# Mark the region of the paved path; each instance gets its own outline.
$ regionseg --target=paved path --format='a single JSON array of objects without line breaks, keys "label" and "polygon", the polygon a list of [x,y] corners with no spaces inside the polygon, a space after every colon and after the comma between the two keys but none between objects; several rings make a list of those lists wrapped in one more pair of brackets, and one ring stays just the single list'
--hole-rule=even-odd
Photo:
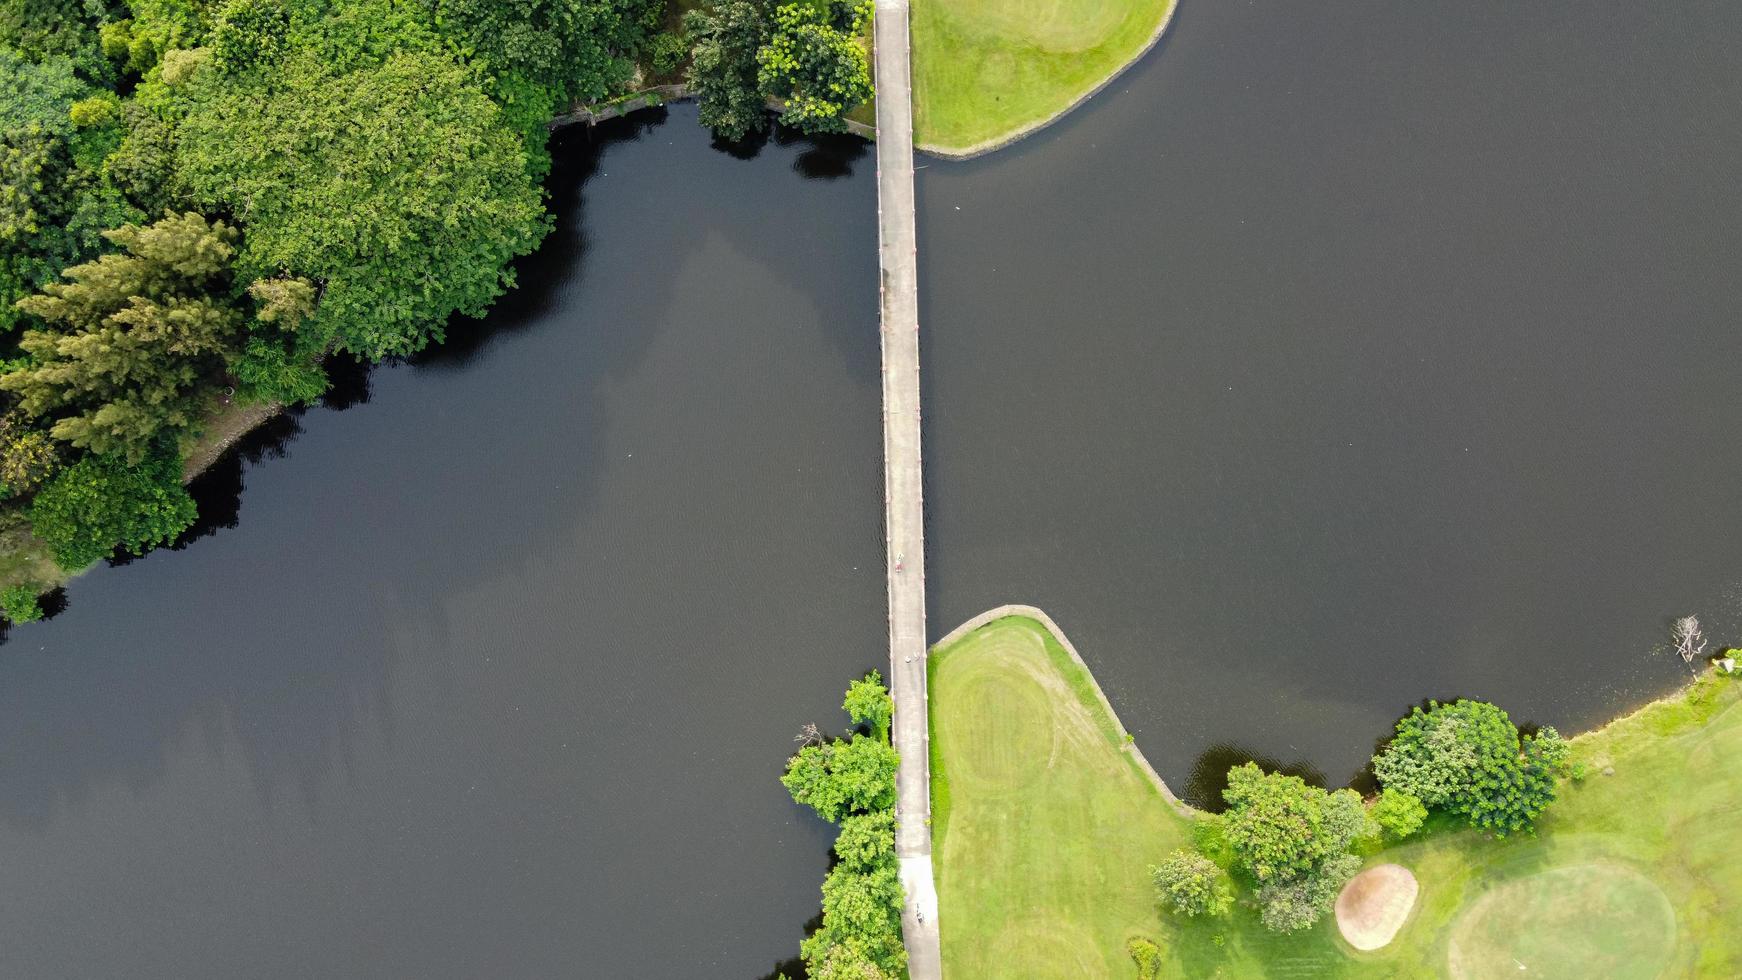
[{"label": "paved path", "polygon": [[897,851],[907,902],[902,918],[912,980],[940,980],[941,970],[936,893],[932,876],[927,729],[925,592],[914,182],[907,0],[876,0],[874,21],[881,302],[881,330],[891,691],[895,704],[892,740],[899,754]]}]

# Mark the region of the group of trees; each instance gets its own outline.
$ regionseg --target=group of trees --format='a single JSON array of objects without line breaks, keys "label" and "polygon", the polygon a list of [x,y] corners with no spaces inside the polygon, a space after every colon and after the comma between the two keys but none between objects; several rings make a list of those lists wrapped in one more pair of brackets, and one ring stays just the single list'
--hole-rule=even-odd
[{"label": "group of trees", "polygon": [[[561,106],[629,91],[650,71],[671,75],[689,58],[710,123],[735,136],[766,126],[766,99],[784,99],[787,121],[813,131],[840,128],[840,114],[869,95],[869,73],[860,39],[870,0],[765,6],[760,0],[731,0],[690,14],[688,36],[658,33],[670,12],[663,0],[0,0],[0,525],[27,520],[68,572],[125,547],[139,550],[173,538],[193,517],[177,463],[203,424],[228,401],[304,403],[325,391],[324,358],[340,351],[371,361],[410,354],[440,340],[452,315],[478,316],[514,281],[510,261],[534,248],[550,226],[540,183],[548,168],[546,123]],[[31,609],[12,600],[7,616],[25,619]]]},{"label": "group of trees", "polygon": [[1570,748],[1553,728],[1545,727],[1532,734],[1521,733],[1503,710],[1484,701],[1460,700],[1450,704],[1431,703],[1425,708],[1418,708],[1398,723],[1393,740],[1373,759],[1373,769],[1393,807],[1404,808],[1416,800],[1415,811],[1438,810],[1461,816],[1473,827],[1499,835],[1531,830],[1537,817],[1555,800],[1557,780],[1566,770]]},{"label": "group of trees", "polygon": [[900,917],[904,899],[894,847],[897,756],[887,738],[894,705],[875,670],[849,687],[842,707],[855,724],[869,729],[837,739],[820,738],[812,726],[801,736],[807,743],[790,759],[782,781],[796,801],[811,807],[824,819],[841,826],[834,848],[836,860],[823,883],[822,926],[802,943],[800,952],[811,980],[877,980],[905,975],[906,955],[902,942]]},{"label": "group of trees", "polygon": [[[181,452],[224,400],[295,402],[317,397],[326,387],[320,359],[336,349],[371,359],[414,351],[436,339],[452,313],[479,314],[508,283],[507,262],[535,246],[546,226],[539,184],[543,146],[511,123],[494,63],[463,56],[473,19],[389,0],[0,0],[0,331],[0,492],[7,522],[24,519],[68,572],[110,554],[117,545],[136,551],[171,540],[192,521],[194,508],[181,483]],[[596,38],[632,54],[634,32],[614,28],[620,3],[530,4],[553,15],[550,42],[584,47]],[[548,102],[589,88],[584,60],[544,77]],[[28,619],[33,607],[13,600],[7,616]],[[39,583],[7,582],[13,592]]]},{"label": "group of trees", "polygon": [[1554,801],[1557,781],[1566,771],[1569,747],[1551,727],[1523,734],[1500,708],[1484,702],[1463,700],[1448,704],[1431,702],[1398,722],[1395,735],[1372,761],[1383,790],[1368,804],[1350,789],[1327,791],[1282,773],[1266,773],[1250,762],[1230,769],[1224,794],[1227,810],[1202,824],[1198,852],[1180,851],[1150,872],[1162,903],[1185,917],[1228,915],[1234,909],[1236,880],[1249,890],[1265,927],[1289,933],[1311,926],[1332,908],[1337,894],[1363,863],[1354,851],[1375,849],[1382,839],[1399,840],[1420,830],[1432,810],[1460,817],[1472,827],[1498,835],[1531,830],[1537,817]]},{"label": "group of trees", "polygon": [[725,139],[737,141],[768,128],[767,105],[771,100],[780,106],[779,122],[809,133],[844,132],[847,112],[871,98],[873,89],[870,67],[861,37],[871,16],[872,0],[809,0],[780,4],[759,0],[722,0],[711,8],[692,10],[684,16],[684,29],[691,42],[692,60],[685,79],[698,96],[700,120]]}]

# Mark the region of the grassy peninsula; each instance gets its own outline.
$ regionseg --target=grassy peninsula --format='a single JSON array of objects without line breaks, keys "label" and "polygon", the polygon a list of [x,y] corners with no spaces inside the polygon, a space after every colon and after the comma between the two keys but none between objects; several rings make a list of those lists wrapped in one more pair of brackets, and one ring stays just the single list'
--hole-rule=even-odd
[{"label": "grassy peninsula", "polygon": [[1149,49],[1170,20],[1177,0],[1074,0],[1037,4],[1013,0],[915,0],[911,9],[915,142],[920,149],[950,156],[969,156],[995,149],[1050,122],[1095,91]]},{"label": "grassy peninsula", "polygon": [[1389,946],[1360,954],[1343,941],[1329,916],[1308,931],[1282,935],[1267,930],[1246,901],[1226,917],[1184,917],[1162,909],[1146,869],[1190,848],[1212,818],[1172,804],[1131,745],[1085,669],[1045,624],[1011,615],[938,646],[930,660],[934,829],[944,962],[950,975],[1000,976],[1015,962],[1033,977],[1138,977],[1126,944],[1144,938],[1160,947],[1159,976],[1261,976],[1490,977],[1527,971],[1531,977],[1742,976],[1742,946],[1732,925],[1742,913],[1742,862],[1727,819],[1742,796],[1742,692],[1731,678],[1708,673],[1684,692],[1571,741],[1573,778],[1561,782],[1558,801],[1538,819],[1536,832],[1496,840],[1437,814],[1406,842],[1356,848],[1368,866],[1394,861],[1414,871],[1422,889],[1413,913]]}]

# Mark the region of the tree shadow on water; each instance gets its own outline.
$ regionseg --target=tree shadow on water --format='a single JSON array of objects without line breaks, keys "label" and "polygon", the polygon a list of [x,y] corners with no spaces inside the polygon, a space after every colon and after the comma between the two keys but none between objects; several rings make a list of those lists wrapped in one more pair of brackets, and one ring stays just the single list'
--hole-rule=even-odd
[{"label": "tree shadow on water", "polygon": [[369,403],[371,395],[371,374],[376,367],[351,355],[337,354],[327,358],[324,365],[330,386],[317,402],[319,407],[331,411],[340,412]]},{"label": "tree shadow on water", "polygon": [[864,138],[848,134],[830,134],[807,136],[783,127],[776,127],[775,142],[779,146],[805,145],[792,164],[792,170],[809,179],[833,180],[852,176],[854,172],[853,164],[865,156],[870,145]]},{"label": "tree shadow on water", "polygon": [[865,156],[870,144],[865,138],[849,134],[825,134],[809,135],[777,123],[765,130],[751,133],[736,141],[714,136],[710,144],[712,148],[737,160],[750,161],[758,158],[770,143],[780,148],[801,147],[791,166],[793,171],[809,179],[832,180],[853,176],[853,164]]},{"label": "tree shadow on water", "polygon": [[[772,970],[756,979],[759,980],[777,980],[781,977],[791,980],[805,980],[809,976],[803,961],[797,954],[788,959],[776,962]],[[821,928],[823,920],[823,914],[820,908],[816,915],[806,921],[802,927],[802,936],[807,939]]]},{"label": "tree shadow on water", "polygon": [[637,139],[664,119],[664,109],[638,113],[632,120],[618,120],[594,128],[602,133],[577,126],[554,134],[551,141],[552,168],[544,183],[548,193],[546,208],[555,218],[550,231],[533,252],[512,262],[513,285],[492,303],[490,311],[482,318],[455,316],[448,322],[444,341],[430,346],[406,360],[415,370],[450,371],[467,368],[481,351],[500,338],[520,334],[545,322],[558,308],[561,294],[576,283],[589,246],[584,230],[583,188],[597,172],[604,150],[614,142]]},{"label": "tree shadow on water", "polygon": [[1222,793],[1227,788],[1227,773],[1232,768],[1251,761],[1267,772],[1276,772],[1300,777],[1308,784],[1323,788],[1328,784],[1323,772],[1302,759],[1285,764],[1276,759],[1231,743],[1218,743],[1202,753],[1194,763],[1179,796],[1193,806],[1217,814],[1226,808]]},{"label": "tree shadow on water", "polygon": [[740,140],[731,140],[715,135],[710,144],[713,149],[740,161],[751,161],[758,157],[770,140],[770,134],[768,130],[750,132]]},{"label": "tree shadow on water", "polygon": [[[171,550],[182,550],[198,540],[238,526],[247,468],[266,459],[278,460],[288,457],[290,444],[302,434],[301,409],[292,409],[274,416],[243,436],[215,462],[189,484],[188,488],[198,507],[197,520],[170,545]],[[111,566],[127,562],[111,560]]]}]

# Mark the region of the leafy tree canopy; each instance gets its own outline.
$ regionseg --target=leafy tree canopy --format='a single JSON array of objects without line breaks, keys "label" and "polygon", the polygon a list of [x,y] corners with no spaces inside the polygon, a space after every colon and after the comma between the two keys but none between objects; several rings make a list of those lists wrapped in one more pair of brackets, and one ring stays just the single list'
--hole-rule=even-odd
[{"label": "leafy tree canopy", "polygon": [[8,621],[18,625],[43,619],[44,613],[38,601],[38,588],[32,584],[21,584],[0,590],[0,610]]},{"label": "leafy tree canopy", "polygon": [[412,353],[443,337],[445,320],[455,312],[478,317],[514,278],[506,262],[533,249],[547,227],[539,188],[530,180],[521,144],[466,68],[442,53],[404,52],[390,55],[378,66],[335,74],[316,57],[294,56],[275,77],[219,83],[196,80],[190,88],[192,103],[177,135],[177,160],[191,197],[206,207],[229,210],[250,230],[237,263],[244,278],[261,279],[288,272],[312,280],[323,289],[318,312],[303,328],[308,348],[321,349],[329,338],[337,347],[372,359]]},{"label": "leafy tree canopy", "polygon": [[791,759],[782,781],[797,802],[810,806],[825,820],[838,823],[845,815],[890,809],[894,806],[897,755],[888,743],[871,737],[859,736],[852,739],[807,746]]},{"label": "leafy tree canopy", "polygon": [[760,88],[757,55],[768,27],[760,4],[746,0],[726,0],[712,7],[688,11],[684,18],[685,32],[693,39],[692,60],[686,75],[687,84],[697,93],[699,121],[725,140],[740,141],[753,132],[763,132],[768,126],[766,100]]},{"label": "leafy tree canopy", "polygon": [[33,494],[53,472],[59,461],[57,449],[50,437],[39,429],[32,427],[28,416],[16,409],[0,418],[0,496],[10,499]]},{"label": "leafy tree canopy", "polygon": [[853,815],[843,818],[834,849],[843,864],[858,870],[864,870],[893,862],[895,858],[894,847],[895,817],[891,811],[880,811]]},{"label": "leafy tree canopy", "polygon": [[[526,0],[508,5],[497,0],[423,0],[443,33],[470,49],[472,61],[492,80],[538,80],[558,99],[601,100],[628,79],[634,68],[629,58],[654,28],[664,5],[646,0]],[[517,91],[511,81],[506,87],[493,86],[493,90]]]},{"label": "leafy tree canopy", "polygon": [[846,693],[843,706],[854,724],[869,724],[878,739],[887,740],[894,706],[888,691],[882,683],[880,674],[875,669],[864,677],[853,682]]},{"label": "leafy tree canopy", "polygon": [[1555,799],[1555,781],[1565,767],[1568,750],[1555,729],[1545,728],[1535,736],[1522,737],[1503,710],[1486,702],[1460,700],[1451,704],[1430,703],[1427,709],[1418,708],[1398,723],[1395,738],[1374,758],[1374,770],[1384,787],[1414,796],[1429,808],[1440,808],[1464,815],[1473,826],[1502,835],[1532,828],[1535,818]]},{"label": "leafy tree canopy", "polygon": [[1233,893],[1225,873],[1208,858],[1191,852],[1177,851],[1166,861],[1151,868],[1151,876],[1162,899],[1177,912],[1188,917],[1225,915],[1232,909]]},{"label": "leafy tree canopy", "polygon": [[1239,863],[1260,883],[1312,873],[1329,858],[1345,853],[1356,838],[1367,834],[1368,820],[1359,796],[1349,789],[1330,792],[1308,785],[1298,777],[1264,773],[1252,762],[1230,769],[1228,786],[1223,795],[1230,807],[1224,815],[1225,833]]},{"label": "leafy tree canopy", "polygon": [[54,278],[65,266],[94,256],[102,249],[101,231],[139,217],[100,174],[100,164],[120,134],[114,119],[115,97],[98,94],[79,75],[71,58],[50,55],[35,63],[15,52],[0,47],[0,330],[9,329],[20,319],[15,302]]},{"label": "leafy tree canopy", "polygon": [[36,122],[53,135],[69,135],[74,125],[68,111],[71,104],[91,90],[89,84],[78,76],[74,62],[65,56],[50,55],[38,63],[17,52],[0,46],[0,131],[12,131]]},{"label": "leafy tree canopy", "polygon": [[841,980],[903,976],[907,956],[901,941],[900,917],[904,896],[897,867],[891,862],[864,871],[840,864],[831,871],[823,883],[823,921],[820,929],[801,944],[801,955],[812,978],[837,978]]},{"label": "leafy tree canopy", "polygon": [[846,112],[871,98],[873,89],[869,63],[859,35],[870,16],[871,0],[831,0],[827,3],[790,3],[775,8],[770,35],[758,53],[759,83],[764,94],[785,102],[779,121],[808,133],[844,132]]},{"label": "leafy tree canopy", "polygon": [[196,506],[181,483],[181,459],[165,446],[135,465],[117,456],[90,455],[57,474],[33,500],[27,512],[34,532],[50,547],[58,565],[73,572],[111,554],[118,545],[138,555],[154,545],[168,544],[196,518]]},{"label": "leafy tree canopy", "polygon": [[1371,815],[1383,830],[1394,839],[1403,839],[1415,833],[1425,821],[1427,816],[1426,807],[1419,799],[1400,789],[1386,789],[1380,793],[1371,810]]},{"label": "leafy tree canopy", "polygon": [[1265,883],[1257,890],[1261,921],[1269,930],[1285,933],[1298,931],[1312,926],[1333,907],[1336,897],[1345,884],[1358,872],[1362,863],[1360,858],[1349,854],[1340,854],[1327,859],[1322,866],[1306,873]]},{"label": "leafy tree canopy", "polygon": [[[30,59],[41,60],[56,57],[68,57],[79,63],[89,78],[107,78],[107,67],[98,49],[97,27],[109,14],[109,4],[98,0],[0,0],[0,47],[12,49]],[[10,69],[0,69],[1,76]]]}]

